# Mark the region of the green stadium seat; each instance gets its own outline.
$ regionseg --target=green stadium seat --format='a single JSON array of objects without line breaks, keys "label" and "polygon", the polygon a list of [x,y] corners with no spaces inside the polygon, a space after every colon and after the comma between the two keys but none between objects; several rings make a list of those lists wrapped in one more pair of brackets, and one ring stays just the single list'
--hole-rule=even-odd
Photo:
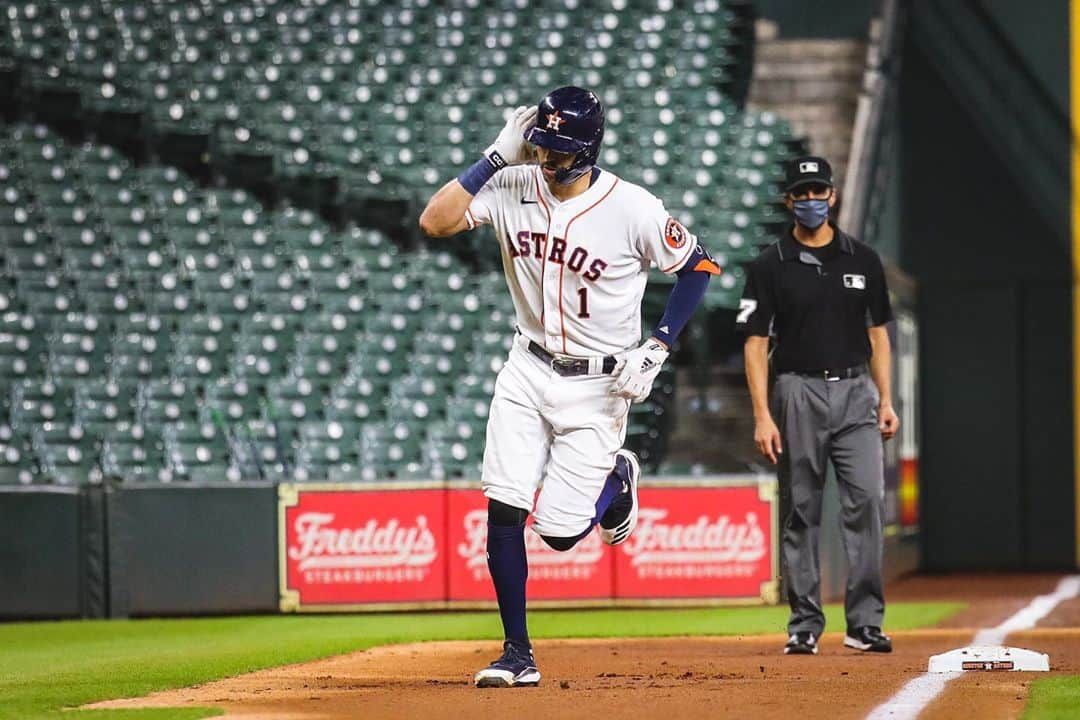
[{"label": "green stadium seat", "polygon": [[97,462],[97,452],[96,441],[80,425],[72,424],[68,425],[48,423],[35,428],[33,442],[36,454],[41,460],[41,472],[43,480],[54,484],[77,485],[101,482],[102,474]]},{"label": "green stadium seat", "polygon": [[139,417],[141,425],[150,428],[159,428],[168,423],[186,422],[191,423],[198,419],[200,407],[199,401],[201,392],[200,386],[193,382],[176,379],[156,379],[139,384],[138,396]]},{"label": "green stadium seat", "polygon": [[384,422],[368,423],[363,426],[359,447],[359,460],[362,470],[362,479],[367,480],[392,479],[408,463],[420,461],[420,438],[418,434],[417,426],[406,423],[388,421]]},{"label": "green stadium seat", "polygon": [[125,377],[118,379],[93,379],[82,381],[75,385],[75,422],[92,435],[102,435],[106,429],[117,423],[133,424],[137,421],[138,398],[138,380],[131,377]]},{"label": "green stadium seat", "polygon": [[359,436],[359,423],[332,421],[303,422],[300,427],[300,445],[297,452],[297,478],[302,481],[313,480],[321,480],[340,481],[360,478],[360,471],[356,446]]},{"label": "green stadium seat", "polygon": [[276,335],[287,347],[291,347],[291,338],[300,333],[302,329],[308,327],[310,321],[306,316],[294,314],[268,313],[256,313],[247,315],[243,320],[237,330],[248,336],[265,336]]},{"label": "green stadium seat", "polygon": [[450,380],[417,375],[406,375],[398,380],[392,385],[387,402],[387,419],[402,421],[407,423],[414,421],[426,422],[441,416],[445,411],[447,392]]},{"label": "green stadium seat", "polygon": [[297,424],[310,419],[320,419],[323,406],[330,393],[330,384],[323,381],[314,381],[308,378],[286,378],[269,385],[268,394],[274,404],[275,411],[285,420]]},{"label": "green stadium seat", "polygon": [[473,362],[484,364],[493,359],[503,360],[507,357],[512,346],[514,334],[488,330],[483,330],[474,334],[471,350]]},{"label": "green stadium seat", "polygon": [[229,366],[229,357],[227,348],[223,346],[220,338],[213,336],[189,336],[181,335],[176,341],[169,363],[170,371],[173,376],[206,382],[226,373]]},{"label": "green stadium seat", "polygon": [[295,350],[299,356],[319,356],[349,354],[354,348],[357,337],[361,335],[363,319],[348,316],[342,313],[322,313],[305,324],[302,332],[296,340]]},{"label": "green stadium seat", "polygon": [[0,485],[29,485],[40,481],[41,473],[30,443],[23,439],[10,437],[0,439]]},{"label": "green stadium seat", "polygon": [[365,297],[365,293],[358,288],[354,291],[346,292],[331,292],[323,291],[318,293],[315,302],[321,313],[362,315],[369,305],[369,301]]},{"label": "green stadium seat", "polygon": [[114,338],[109,365],[109,373],[114,378],[136,377],[141,378],[160,377],[168,372],[171,347],[166,334],[154,335],[141,335],[137,333],[128,333],[122,336]]},{"label": "green stadium seat", "polygon": [[292,359],[288,367],[288,374],[294,377],[326,382],[333,381],[346,374],[348,367],[348,359],[344,353],[307,355],[298,353]]},{"label": "green stadium seat", "polygon": [[242,434],[246,443],[257,450],[255,473],[267,480],[292,481],[291,473],[293,457],[292,439],[278,435],[279,428],[275,422],[259,420],[245,423]]},{"label": "green stadium seat", "polygon": [[[400,312],[380,310],[369,319],[366,328],[367,334],[374,337],[393,338],[400,338],[402,350],[420,328],[424,318],[419,312]],[[388,347],[386,342],[380,341],[380,348],[385,352],[392,354],[398,352],[396,347]]]},{"label": "green stadium seat", "polygon": [[416,376],[432,378],[444,381],[452,381],[468,368],[469,364],[467,357],[463,354],[452,355],[416,352],[411,356],[409,368],[411,373]]},{"label": "green stadium seat", "polygon": [[426,323],[434,329],[416,334],[413,343],[413,352],[418,355],[439,355],[450,361],[458,363],[455,367],[459,366],[464,359],[464,351],[467,346],[468,339],[465,334],[465,328],[450,321],[453,316],[442,314],[436,314],[436,322]]},{"label": "green stadium seat", "polygon": [[489,373],[477,373],[473,372],[459,378],[455,384],[455,395],[460,398],[486,399],[490,400],[494,392],[494,375]]},{"label": "green stadium seat", "polygon": [[29,317],[10,314],[4,316],[0,328],[0,357],[10,358],[10,370],[17,370],[20,375],[32,373],[40,374],[42,360],[46,357],[47,347],[46,338],[42,333],[35,331],[36,323],[31,323],[29,328],[21,321]]},{"label": "green stadium seat", "polygon": [[348,423],[366,421],[382,415],[382,398],[350,397],[338,397],[331,398],[326,407],[324,413],[327,420]]},{"label": "green stadium seat", "polygon": [[24,379],[15,382],[12,387],[11,418],[12,425],[17,428],[28,428],[48,422],[66,424],[72,422],[74,415],[74,393],[70,386],[60,385],[52,380]]},{"label": "green stadium seat", "polygon": [[72,283],[52,273],[37,276],[33,273],[24,269],[12,271],[20,278],[18,282],[18,294],[21,302],[29,312],[38,315],[57,315],[81,310],[81,306]]},{"label": "green stadium seat", "polygon": [[284,333],[280,334],[250,335],[245,333],[238,338],[234,350],[232,365],[233,372],[237,377],[253,379],[266,379],[283,375],[289,363],[288,353],[291,345],[291,336]]},{"label": "green stadium seat", "polygon": [[[234,379],[223,377],[207,387],[203,410],[209,412],[218,412],[226,423],[233,423],[255,419],[260,416],[264,402],[265,389],[262,384],[244,379]],[[204,421],[214,419],[203,417]]]},{"label": "green stadium seat", "polygon": [[457,424],[468,424],[475,430],[486,425],[490,407],[490,401],[482,398],[454,396],[447,399],[446,416],[448,421]]},{"label": "green stadium seat", "polygon": [[344,377],[332,387],[332,398],[360,399],[381,403],[382,399],[389,393],[389,388],[395,376],[387,374],[372,374],[368,375],[356,374],[349,374]]},{"label": "green stadium seat", "polygon": [[[742,287],[740,263],[752,258],[782,216],[774,199],[783,160],[794,151],[789,127],[773,114],[743,112],[735,88],[751,61],[744,15],[723,1],[684,7],[676,3],[622,2],[579,23],[574,3],[408,4],[403,17],[374,3],[318,3],[285,8],[259,0],[252,4],[211,3],[190,11],[167,4],[123,2],[112,7],[62,0],[57,3],[16,3],[0,20],[0,51],[20,67],[27,92],[78,92],[84,111],[145,117],[150,142],[173,142],[194,131],[210,141],[209,158],[225,175],[264,163],[255,179],[329,206],[355,197],[419,202],[490,140],[483,128],[498,125],[508,107],[532,102],[564,72],[568,81],[604,88],[610,130],[603,162],[629,180],[664,184],[668,206],[703,237],[730,271],[710,286],[709,306],[731,306]],[[177,168],[135,164],[111,147],[66,140],[41,125],[0,128],[0,241],[7,284],[0,277],[0,312],[36,319],[35,329],[0,321],[0,379],[9,382],[51,374],[78,387],[109,379],[168,383],[173,373],[194,381],[183,420],[207,416],[201,392],[250,376],[310,381],[330,392],[318,413],[347,423],[382,418],[386,412],[411,428],[458,417],[473,425],[469,407],[486,406],[512,337],[514,314],[500,273],[494,272],[488,230],[470,239],[476,254],[467,265],[439,244],[405,252],[383,232],[351,225],[337,231],[310,209],[262,207],[252,194],[235,188],[204,188]],[[73,311],[101,317],[106,355],[53,344],[62,333],[48,328]],[[380,476],[446,471],[456,452],[442,440],[435,462],[418,451],[393,466],[373,465]],[[458,377],[420,422],[405,379]],[[271,397],[262,410],[289,434],[308,416],[309,396],[302,421],[282,412],[282,398]],[[110,422],[105,405],[84,410],[81,389],[74,409],[80,423]],[[197,466],[216,478],[238,465],[237,457]],[[283,328],[268,327],[257,319],[266,312],[289,320]],[[199,327],[205,312],[222,318],[217,329]],[[582,48],[569,59],[558,48]],[[256,407],[245,398],[244,419]],[[624,152],[640,142],[643,153]]]},{"label": "green stadium seat", "polygon": [[104,478],[113,478],[128,482],[169,482],[172,478],[171,471],[167,470],[164,464],[163,449],[160,440],[126,435],[122,432],[118,432],[104,440],[101,456],[101,465]]},{"label": "green stadium seat", "polygon": [[424,447],[424,455],[432,470],[432,474],[435,479],[480,478],[480,465],[482,458],[482,447],[476,443],[463,439],[455,440],[429,440]]},{"label": "green stadium seat", "polygon": [[26,357],[19,355],[10,355],[0,354],[0,382],[9,382],[14,379],[26,377],[33,374],[32,367],[36,367],[37,363],[31,363]]},{"label": "green stadium seat", "polygon": [[298,313],[303,313],[308,310],[310,300],[307,294],[301,290],[294,291],[268,291],[255,294],[256,307],[264,312],[281,314]]},{"label": "green stadium seat", "polygon": [[162,436],[164,441],[166,462],[174,478],[199,482],[210,482],[240,479],[235,468],[230,474],[229,455],[225,440],[214,423],[186,422],[179,422],[162,425]]}]

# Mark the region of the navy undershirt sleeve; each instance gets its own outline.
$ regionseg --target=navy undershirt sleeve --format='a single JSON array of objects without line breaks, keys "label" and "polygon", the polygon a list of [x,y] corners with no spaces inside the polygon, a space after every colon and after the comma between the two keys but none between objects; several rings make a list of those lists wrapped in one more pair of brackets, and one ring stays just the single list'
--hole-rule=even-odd
[{"label": "navy undershirt sleeve", "polygon": [[669,296],[663,315],[653,331],[652,335],[671,347],[675,340],[686,325],[703,298],[712,273],[685,267],[676,272],[676,281]]}]

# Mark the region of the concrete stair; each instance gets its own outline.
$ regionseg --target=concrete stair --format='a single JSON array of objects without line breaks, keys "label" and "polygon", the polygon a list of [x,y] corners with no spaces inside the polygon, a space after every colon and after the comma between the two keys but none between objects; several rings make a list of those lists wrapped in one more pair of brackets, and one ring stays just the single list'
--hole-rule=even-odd
[{"label": "concrete stair", "polygon": [[796,134],[807,138],[811,152],[826,157],[832,165],[837,186],[842,187],[850,147],[857,100],[862,81],[867,44],[863,41],[846,39],[836,40],[782,39],[775,37],[766,20],[760,25],[748,103],[750,109],[774,111],[789,122]]}]

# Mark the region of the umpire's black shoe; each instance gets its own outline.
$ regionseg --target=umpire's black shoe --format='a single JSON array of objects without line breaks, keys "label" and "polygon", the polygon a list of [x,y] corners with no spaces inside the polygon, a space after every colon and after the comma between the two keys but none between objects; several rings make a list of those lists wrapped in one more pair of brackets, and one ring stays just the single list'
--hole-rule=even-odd
[{"label": "umpire's black shoe", "polygon": [[891,639],[881,631],[880,627],[872,626],[862,626],[847,631],[844,641],[844,646],[862,651],[886,653],[892,652],[892,646]]},{"label": "umpire's black shoe", "polygon": [[818,651],[817,639],[813,633],[808,631],[803,631],[791,634],[784,648],[784,654],[811,655],[816,655]]}]

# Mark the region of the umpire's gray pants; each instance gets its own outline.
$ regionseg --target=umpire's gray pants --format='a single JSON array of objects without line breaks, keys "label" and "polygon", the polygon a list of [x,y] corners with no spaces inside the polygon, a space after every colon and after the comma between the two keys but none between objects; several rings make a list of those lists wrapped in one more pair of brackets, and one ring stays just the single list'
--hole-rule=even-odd
[{"label": "umpire's gray pants", "polygon": [[773,412],[782,437],[783,449],[778,465],[780,489],[788,509],[782,535],[783,570],[791,612],[788,632],[809,631],[820,637],[826,623],[821,605],[818,542],[827,459],[831,459],[835,470],[841,503],[842,537],[849,569],[846,591],[845,610],[848,629],[866,625],[882,626],[884,601],[881,577],[884,495],[882,438],[877,424],[878,391],[869,375],[832,381],[786,373],[778,375],[773,392]]}]

